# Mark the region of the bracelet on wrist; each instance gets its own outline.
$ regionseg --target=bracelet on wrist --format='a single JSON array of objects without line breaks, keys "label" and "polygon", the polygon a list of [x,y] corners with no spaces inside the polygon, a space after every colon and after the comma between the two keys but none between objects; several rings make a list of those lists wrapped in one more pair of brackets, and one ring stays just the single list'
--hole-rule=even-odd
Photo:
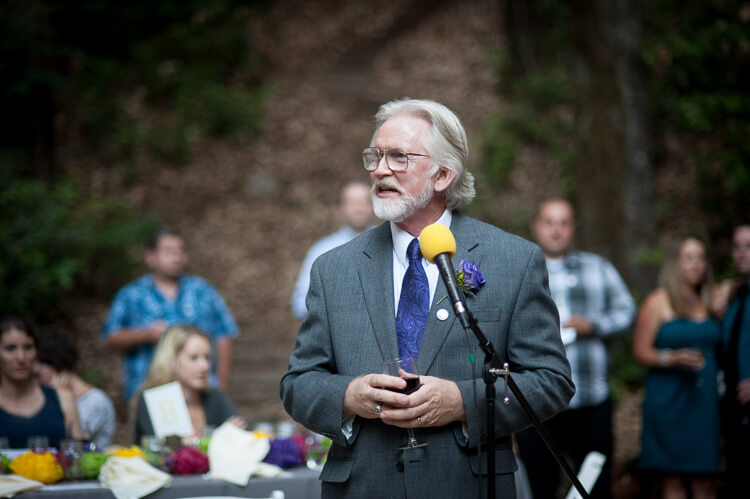
[{"label": "bracelet on wrist", "polygon": [[660,349],[659,354],[658,363],[660,367],[665,368],[663,367],[668,367],[669,363],[669,358],[671,351],[670,349]]}]

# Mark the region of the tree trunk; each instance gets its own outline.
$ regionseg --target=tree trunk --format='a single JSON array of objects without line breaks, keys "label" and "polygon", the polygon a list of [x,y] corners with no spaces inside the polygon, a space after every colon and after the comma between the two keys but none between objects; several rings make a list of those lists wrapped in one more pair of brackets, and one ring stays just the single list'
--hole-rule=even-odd
[{"label": "tree trunk", "polygon": [[570,5],[573,13],[573,33],[577,61],[578,105],[578,139],[577,243],[580,248],[603,254],[611,259],[636,295],[640,297],[654,287],[656,270],[638,257],[641,251],[656,244],[656,227],[652,201],[652,177],[645,103],[645,91],[638,52],[639,28],[631,0],[594,0],[570,0]]}]

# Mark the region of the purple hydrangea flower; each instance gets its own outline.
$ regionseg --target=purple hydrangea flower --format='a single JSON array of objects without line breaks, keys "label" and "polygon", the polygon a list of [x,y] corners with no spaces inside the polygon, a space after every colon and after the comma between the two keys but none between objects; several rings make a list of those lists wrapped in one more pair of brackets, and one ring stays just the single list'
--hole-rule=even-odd
[{"label": "purple hydrangea flower", "polygon": [[263,462],[274,464],[282,468],[289,468],[304,465],[304,460],[299,448],[291,438],[276,438],[270,442],[270,450]]},{"label": "purple hydrangea flower", "polygon": [[468,295],[475,296],[480,287],[485,283],[485,278],[482,272],[474,262],[467,263],[462,259],[456,271],[457,282],[464,290]]}]

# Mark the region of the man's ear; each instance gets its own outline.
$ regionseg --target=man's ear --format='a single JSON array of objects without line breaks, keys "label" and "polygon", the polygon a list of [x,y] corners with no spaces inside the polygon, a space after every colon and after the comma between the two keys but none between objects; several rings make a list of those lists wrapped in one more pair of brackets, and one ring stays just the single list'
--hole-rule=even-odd
[{"label": "man's ear", "polygon": [[442,167],[441,166],[435,176],[435,183],[434,188],[435,192],[444,192],[451,184],[456,177],[456,173],[449,169]]}]

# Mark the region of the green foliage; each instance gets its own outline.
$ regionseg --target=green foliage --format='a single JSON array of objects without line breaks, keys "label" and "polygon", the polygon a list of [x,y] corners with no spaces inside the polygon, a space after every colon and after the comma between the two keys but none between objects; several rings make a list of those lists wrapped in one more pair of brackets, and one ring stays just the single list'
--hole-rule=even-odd
[{"label": "green foliage", "polygon": [[750,125],[750,94],[746,89],[750,74],[750,8],[744,2],[715,0],[688,4],[674,0],[660,0],[644,3],[642,16],[644,20],[643,56],[651,73],[650,88],[654,128],[658,133],[656,143],[661,144],[677,139],[690,151],[684,154],[690,168],[698,172],[699,201],[707,213],[713,213],[708,229],[712,239],[726,237],[732,227],[750,212],[750,167],[750,143],[747,139]]},{"label": "green foliage", "polygon": [[13,163],[3,159],[0,163],[0,314],[14,313],[27,314],[38,319],[54,315],[65,294],[78,285],[99,285],[104,282],[120,282],[135,265],[128,249],[137,241],[141,241],[156,226],[153,220],[140,218],[121,202],[111,199],[84,199],[80,189],[72,179],[66,178],[54,183],[23,177]]},{"label": "green foliage", "polygon": [[516,151],[516,141],[512,139],[512,134],[507,132],[507,123],[498,114],[491,114],[487,121],[482,132],[483,137],[480,147],[483,160],[482,166],[487,180],[492,186],[499,186],[503,185],[509,175],[515,161]]},{"label": "green foliage", "polygon": [[625,392],[644,386],[647,374],[647,370],[636,362],[631,353],[632,343],[632,334],[615,339],[608,345],[611,361],[609,382],[612,395],[615,401],[620,400]]},{"label": "green foliage", "polygon": [[122,281],[134,264],[129,249],[155,227],[155,221],[138,216],[127,204],[109,197],[92,197],[62,169],[80,155],[111,168],[120,168],[121,178],[134,183],[142,167],[156,162],[186,162],[204,137],[242,137],[261,131],[262,104],[268,92],[260,84],[261,66],[249,43],[249,24],[265,4],[264,0],[132,0],[128,2],[102,2],[98,0],[36,0],[32,2],[10,2],[0,12],[0,102],[7,125],[0,137],[0,150],[23,152],[0,157],[0,312],[30,313],[38,320],[53,312],[65,294],[80,288],[104,292]]},{"label": "green foliage", "polygon": [[495,55],[492,62],[504,82],[503,93],[510,106],[501,114],[491,115],[485,123],[479,148],[483,163],[481,167],[490,189],[502,188],[515,164],[518,147],[522,144],[531,145],[562,166],[564,187],[568,194],[575,184],[573,180],[574,150],[570,146],[573,136],[572,87],[571,58],[568,7],[558,2],[543,0],[525,5],[531,15],[525,30],[519,28],[512,42],[534,63],[521,70],[509,60]]},{"label": "green foliage", "polygon": [[483,127],[480,151],[483,161],[482,168],[491,188],[502,187],[515,164],[517,148],[519,144],[532,144],[539,150],[543,151],[552,159],[562,165],[566,181],[572,175],[575,155],[574,151],[570,146],[574,132],[570,102],[570,90],[565,75],[556,71],[547,73],[541,70],[530,76],[520,78],[514,84],[511,98],[514,103],[504,115],[492,114]]},{"label": "green foliage", "polygon": [[[118,110],[123,119],[135,123],[136,134],[119,135],[125,138],[116,153],[126,152],[142,143],[156,159],[177,162],[185,162],[201,137],[208,135],[230,137],[244,131],[257,134],[261,130],[262,104],[268,92],[256,82],[259,65],[246,41],[245,26],[249,21],[252,11],[232,2],[198,2],[189,20],[172,23],[153,38],[133,43],[131,59],[113,76],[118,79],[127,76],[126,81],[137,82],[141,87],[143,105],[158,112],[158,119],[146,121],[141,116],[126,112],[126,100],[132,93],[132,82],[122,86],[123,101]],[[95,76],[91,91],[96,93],[101,85],[109,86],[116,83],[106,72]]]},{"label": "green foliage", "polygon": [[65,121],[69,134],[79,133],[87,150],[99,153],[106,164],[131,168],[145,158],[178,163],[187,161],[202,137],[211,135],[224,137],[260,131],[262,103],[268,92],[259,84],[261,65],[255,57],[247,33],[250,22],[265,4],[264,0],[175,0],[116,2],[39,0],[26,9],[10,8],[0,12],[0,26],[6,38],[0,43],[0,74],[0,103],[11,111],[15,124],[13,132],[0,140],[19,147],[36,147],[46,134],[54,134],[53,116]]},{"label": "green foliage", "polygon": [[647,247],[642,247],[638,248],[631,253],[630,258],[631,262],[635,265],[644,266],[651,266],[658,269],[663,263],[666,257],[665,252],[662,248],[649,246]]},{"label": "green foliage", "polygon": [[[658,221],[680,218],[684,208],[684,191],[696,192],[694,203],[700,203],[705,218],[681,222],[680,226],[702,234],[711,242],[726,240],[735,224],[747,219],[750,208],[750,146],[750,94],[746,89],[750,73],[750,5],[740,0],[710,0],[702,2],[683,2],[676,0],[636,1],[642,28],[642,63],[647,72],[654,166],[679,164],[695,175],[697,185],[678,189],[675,195],[668,191],[656,200]],[[511,0],[505,4],[517,15],[507,16],[513,29],[509,29],[511,61],[496,56],[495,61],[504,83],[501,91],[510,108],[487,122],[482,144],[484,176],[490,181],[490,190],[502,187],[513,168],[519,145],[528,144],[563,165],[565,195],[573,196],[578,181],[573,171],[575,154],[568,145],[574,143],[572,102],[587,96],[576,96],[571,85],[575,63],[572,56],[576,39],[570,28],[575,4],[550,0],[524,2]],[[624,337],[612,343],[612,384],[615,395],[645,380],[645,371],[634,362],[630,353],[630,337]],[[659,249],[644,247],[629,255],[636,264],[658,267],[665,256]],[[728,268],[730,264],[724,262],[716,268]]]}]

